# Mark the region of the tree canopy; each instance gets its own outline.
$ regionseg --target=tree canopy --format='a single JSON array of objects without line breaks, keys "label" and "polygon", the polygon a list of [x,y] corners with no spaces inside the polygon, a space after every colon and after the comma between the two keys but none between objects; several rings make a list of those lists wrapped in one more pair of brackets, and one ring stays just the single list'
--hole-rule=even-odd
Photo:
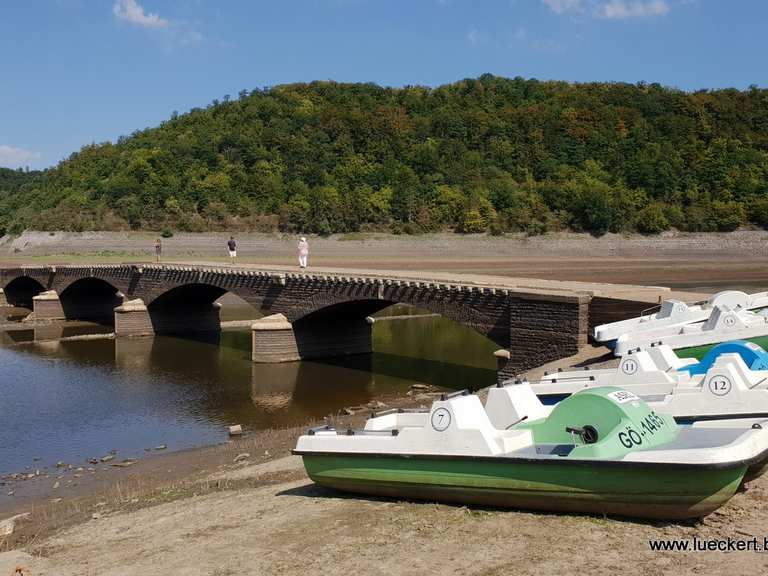
[{"label": "tree canopy", "polygon": [[572,83],[485,75],[434,88],[418,86],[387,88],[372,84],[347,84],[328,81],[286,85],[241,92],[236,99],[227,96],[184,114],[174,113],[158,127],[138,131],[113,143],[87,145],[54,168],[34,173],[0,169],[0,231],[14,233],[23,229],[106,230],[171,228],[181,230],[281,230],[320,233],[378,230],[412,233],[450,229],[464,233],[522,231],[534,234],[562,228],[599,234],[609,231],[661,232],[671,227],[693,231],[728,231],[749,223],[768,227],[768,89],[682,91],[654,84]]}]

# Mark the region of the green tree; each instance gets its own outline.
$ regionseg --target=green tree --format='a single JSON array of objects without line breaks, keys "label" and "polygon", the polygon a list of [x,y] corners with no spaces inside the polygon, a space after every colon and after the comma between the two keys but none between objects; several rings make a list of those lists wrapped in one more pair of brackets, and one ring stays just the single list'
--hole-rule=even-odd
[{"label": "green tree", "polygon": [[669,228],[669,223],[665,215],[663,207],[659,204],[650,204],[638,212],[637,217],[637,228],[641,233],[648,234],[657,234],[666,230]]}]

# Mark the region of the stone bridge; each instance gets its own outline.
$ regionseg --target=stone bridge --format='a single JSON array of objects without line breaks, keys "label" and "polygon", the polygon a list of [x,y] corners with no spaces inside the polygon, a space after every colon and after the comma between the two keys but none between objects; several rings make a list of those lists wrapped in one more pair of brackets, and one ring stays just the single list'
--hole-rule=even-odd
[{"label": "stone bridge", "polygon": [[393,304],[404,303],[444,316],[484,335],[499,346],[498,358],[501,378],[575,353],[587,342],[589,325],[632,315],[658,302],[669,290],[661,288],[431,273],[329,270],[300,273],[279,269],[176,265],[125,264],[119,265],[10,267],[0,269],[0,304],[32,308],[28,320],[63,319],[89,320],[113,325],[116,337],[221,330],[218,299],[227,292],[237,295],[266,316],[253,323],[253,359],[257,362],[273,362],[370,352],[372,348],[372,328],[369,316]]}]

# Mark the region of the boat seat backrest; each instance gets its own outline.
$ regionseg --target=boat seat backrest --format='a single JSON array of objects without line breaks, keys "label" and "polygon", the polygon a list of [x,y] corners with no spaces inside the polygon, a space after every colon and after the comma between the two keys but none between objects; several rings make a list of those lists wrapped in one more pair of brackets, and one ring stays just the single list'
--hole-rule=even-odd
[{"label": "boat seat backrest", "polygon": [[716,373],[723,373],[726,367],[730,367],[732,374],[736,375],[739,380],[745,384],[748,389],[752,384],[762,379],[761,374],[750,369],[744,361],[740,354],[734,353],[727,353],[719,356],[712,365],[705,376],[705,382],[709,380],[710,375]]},{"label": "boat seat backrest", "polygon": [[451,450],[458,454],[467,452],[477,454],[493,455],[529,446],[531,442],[531,433],[526,430],[498,430],[492,424],[478,396],[473,394],[435,401],[432,407],[429,420],[422,432],[408,427],[398,435],[405,442],[412,436],[424,438],[424,447],[445,450]]},{"label": "boat seat backrest", "polygon": [[750,295],[747,307],[751,309],[764,307],[768,306],[768,292],[758,292]]},{"label": "boat seat backrest", "polygon": [[676,370],[681,367],[690,364],[693,359],[679,358],[672,348],[668,345],[661,344],[648,348],[647,351],[655,363],[656,367],[662,371],[667,371]]},{"label": "boat seat backrest", "polygon": [[748,391],[750,387],[749,376],[749,370],[739,355],[726,354],[719,357],[708,371],[703,381],[703,392],[725,400],[733,400],[742,393]]},{"label": "boat seat backrest", "polygon": [[656,315],[656,319],[670,318],[682,316],[686,314],[688,310],[688,305],[684,302],[674,299],[663,300],[659,311]]},{"label": "boat seat backrest", "polygon": [[546,417],[549,413],[550,409],[542,404],[529,383],[508,385],[503,387],[490,387],[486,401],[485,411],[495,429],[504,430],[513,423],[525,418],[526,421],[531,421]]},{"label": "boat seat backrest", "polygon": [[474,394],[470,394],[452,398],[443,402],[436,402],[432,411],[444,403],[449,404],[449,408],[452,413],[456,428],[461,429],[472,429],[485,430],[494,428],[478,396]]},{"label": "boat seat backrest", "polygon": [[617,368],[615,385],[630,384],[638,381],[643,382],[647,380],[647,375],[652,374],[658,374],[660,371],[656,362],[648,350],[644,350],[623,356]]},{"label": "boat seat backrest", "polygon": [[702,331],[709,331],[716,330],[725,331],[732,331],[746,327],[743,316],[746,312],[739,313],[727,305],[719,305],[714,307],[710,316],[703,326]]}]

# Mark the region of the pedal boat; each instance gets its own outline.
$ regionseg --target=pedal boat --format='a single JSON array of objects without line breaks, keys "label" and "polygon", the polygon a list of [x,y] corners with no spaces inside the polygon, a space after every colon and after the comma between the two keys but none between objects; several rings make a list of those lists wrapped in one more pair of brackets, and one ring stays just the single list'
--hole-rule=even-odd
[{"label": "pedal boat", "polygon": [[739,418],[768,418],[768,353],[753,343],[742,341],[722,343],[715,347],[700,361],[679,358],[669,346],[652,344],[647,350],[636,351],[622,358],[618,366],[610,369],[560,371],[544,375],[539,382],[533,385],[533,389],[544,404],[552,405],[580,390],[608,385],[617,386],[632,392],[649,402],[654,410],[670,414],[680,423],[689,423],[697,420]]},{"label": "pedal boat", "polygon": [[[599,342],[610,343],[626,333],[637,333],[701,322],[708,320],[715,306],[726,305],[733,309],[758,310],[768,307],[768,292],[749,294],[741,291],[729,290],[713,294],[708,300],[694,304],[689,304],[676,299],[666,299],[657,307],[650,308],[648,312],[636,317],[596,326],[593,332],[594,339]],[[650,313],[650,310],[658,309],[657,313]]]},{"label": "pedal boat", "polygon": [[695,358],[679,358],[670,346],[653,344],[644,350],[632,350],[622,359],[617,367],[595,369],[587,367],[567,370],[559,369],[555,372],[545,372],[542,378],[533,386],[536,393],[545,404],[554,404],[582,389],[606,386],[614,386],[630,390],[642,397],[668,394],[682,380],[692,380],[691,368],[699,364]]},{"label": "pedal boat", "polygon": [[700,358],[714,345],[731,340],[747,340],[762,345],[768,344],[768,311],[764,310],[758,313],[743,309],[733,308],[726,305],[719,305],[714,307],[706,321],[702,322],[638,332],[628,332],[618,337],[613,348],[614,355],[621,357],[625,355],[631,350],[638,348],[645,349],[655,342],[668,345],[682,355]]},{"label": "pedal boat", "polygon": [[768,429],[700,429],[679,427],[670,416],[654,412],[636,394],[612,387],[602,387],[575,393],[542,416],[523,414],[504,428],[495,428],[477,396],[464,392],[443,396],[426,412],[392,411],[369,418],[363,430],[338,431],[330,427],[316,428],[299,438],[294,453],[302,457],[308,475],[317,485],[360,494],[516,508],[670,519],[703,517],[724,504],[736,491],[753,461],[768,453]]},{"label": "pedal boat", "polygon": [[[728,357],[724,355],[705,378],[702,386],[690,388],[680,387],[673,393],[647,403],[648,408],[654,412],[670,415],[682,428],[719,428],[768,430],[768,389],[749,389],[744,385],[743,362],[739,356]],[[504,429],[525,418],[544,419],[554,412],[555,406],[543,404],[535,392],[536,387],[524,382],[507,382],[488,389],[485,406],[486,412],[493,426],[498,429]],[[768,451],[762,456],[753,458],[743,481],[751,480],[765,473],[768,464]],[[725,386],[731,387],[726,393],[722,393]]]}]

